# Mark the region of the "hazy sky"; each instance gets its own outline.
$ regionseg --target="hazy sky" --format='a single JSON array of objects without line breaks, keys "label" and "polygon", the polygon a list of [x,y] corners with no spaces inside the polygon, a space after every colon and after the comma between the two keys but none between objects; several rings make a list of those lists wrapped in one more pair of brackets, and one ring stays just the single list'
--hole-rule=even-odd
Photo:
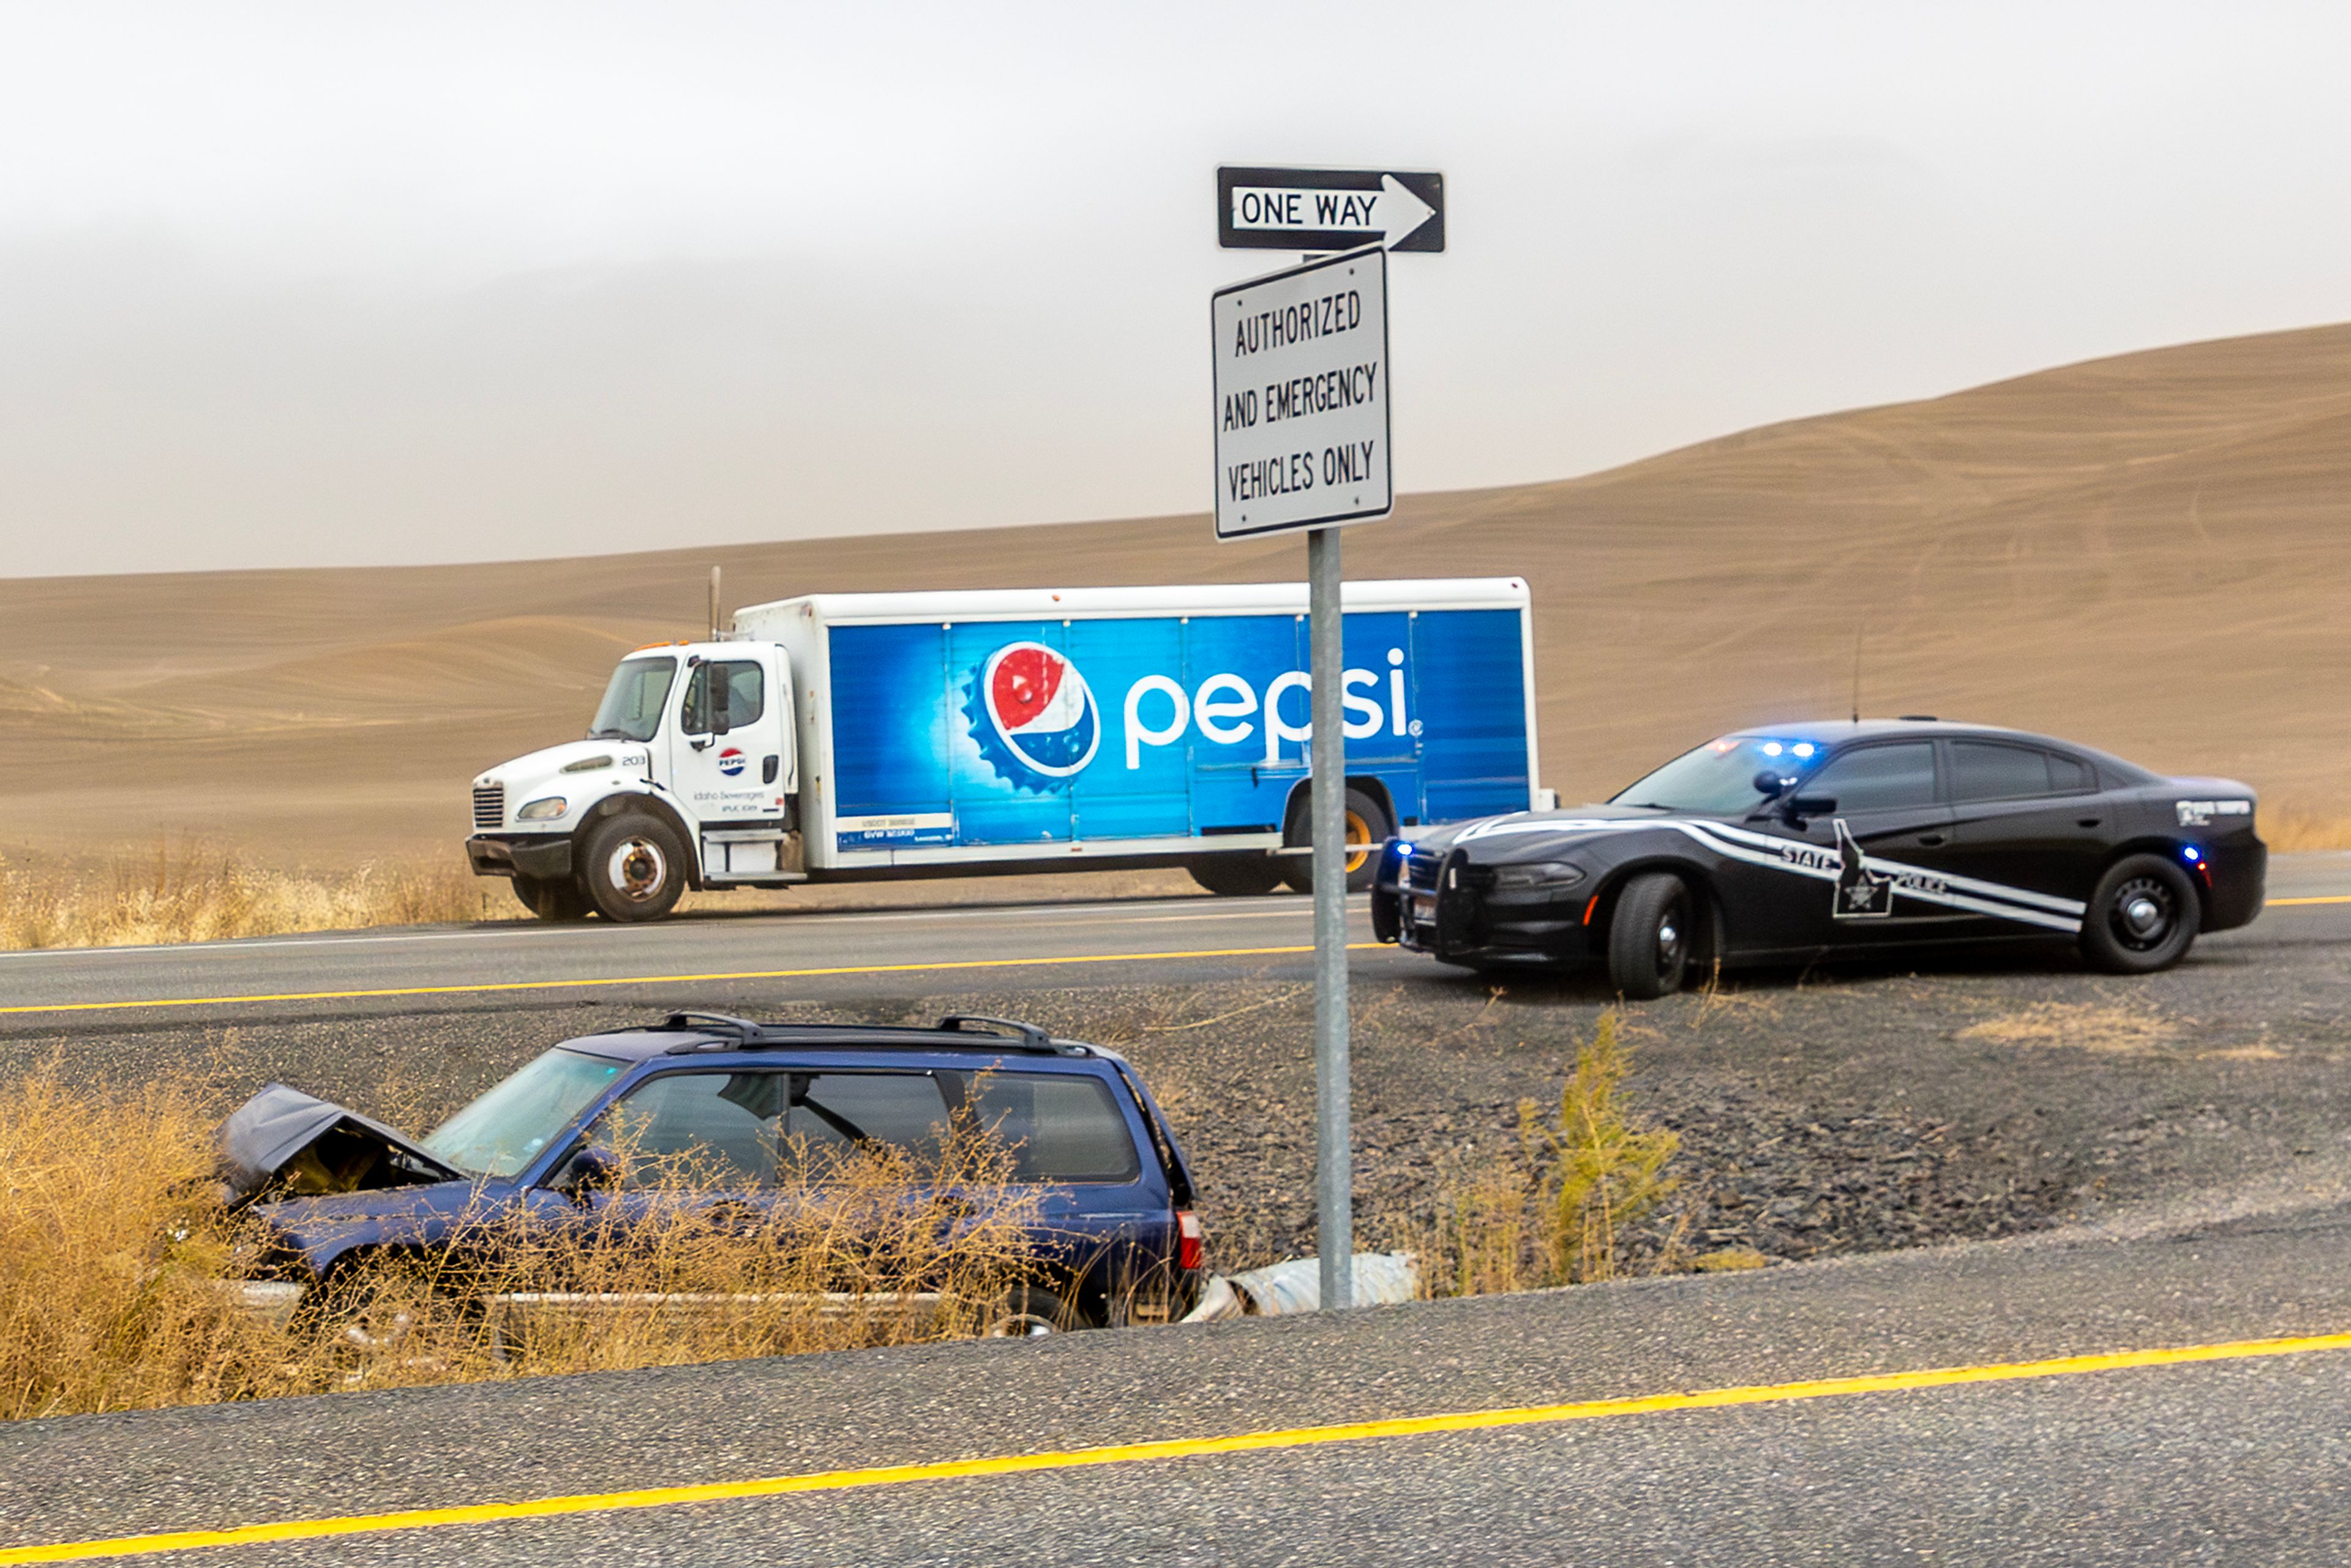
[{"label": "hazy sky", "polygon": [[1208,293],[1284,258],[1215,248],[1213,168],[1220,162],[1384,164],[1447,174],[1450,252],[1392,265],[1397,482],[1406,491],[1562,477],[1767,420],[1929,393],[2103,352],[2351,317],[2351,8],[2338,6],[1801,4],[1042,5],[76,4],[0,3],[0,574],[481,559],[835,533],[1205,510],[1210,499]]}]

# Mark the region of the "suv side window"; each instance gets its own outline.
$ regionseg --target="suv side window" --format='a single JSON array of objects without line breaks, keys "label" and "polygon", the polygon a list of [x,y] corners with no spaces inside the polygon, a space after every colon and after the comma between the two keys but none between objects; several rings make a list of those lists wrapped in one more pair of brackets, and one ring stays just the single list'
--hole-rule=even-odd
[{"label": "suv side window", "polygon": [[1936,799],[1933,742],[1921,740],[1871,746],[1839,755],[1800,789],[1802,794],[1834,798],[1840,813],[1934,805]]},{"label": "suv side window", "polygon": [[807,1173],[814,1175],[860,1145],[883,1145],[909,1155],[918,1171],[935,1169],[948,1133],[950,1109],[939,1078],[928,1073],[896,1071],[801,1071],[789,1074],[789,1103],[782,1109],[782,1132],[790,1145],[789,1158],[805,1161]]},{"label": "suv side window", "polygon": [[1993,742],[1960,740],[1952,742],[1953,800],[1966,802],[2040,797],[2051,793],[2051,759],[2048,754],[2038,749]]},{"label": "suv side window", "polygon": [[696,666],[689,681],[681,713],[681,728],[685,734],[709,734],[713,727],[709,694],[714,671],[726,682],[728,727],[742,728],[758,720],[764,714],[764,680],[760,664],[752,661],[712,661]]},{"label": "suv side window", "polygon": [[704,1183],[724,1187],[760,1186],[772,1183],[776,1175],[777,1131],[774,1111],[782,1076],[774,1072],[668,1073],[641,1084],[599,1120],[591,1137],[621,1156],[624,1190]]},{"label": "suv side window", "polygon": [[1134,1138],[1106,1083],[1090,1075],[998,1072],[978,1075],[972,1083],[971,1104],[979,1129],[1008,1148],[1016,1180],[1044,1182],[1126,1182],[1140,1175]]}]

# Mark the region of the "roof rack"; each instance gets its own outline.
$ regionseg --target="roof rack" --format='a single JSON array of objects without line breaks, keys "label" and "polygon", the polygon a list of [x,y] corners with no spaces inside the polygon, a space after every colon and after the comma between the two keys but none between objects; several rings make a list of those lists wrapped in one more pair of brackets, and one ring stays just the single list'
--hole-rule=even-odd
[{"label": "roof rack", "polygon": [[1015,1036],[1024,1050],[1059,1051],[1052,1036],[1040,1027],[1022,1021],[976,1014],[951,1014],[942,1018],[936,1027],[943,1031],[963,1033],[981,1030]]},{"label": "roof rack", "polygon": [[726,1014],[700,1010],[671,1012],[659,1025],[639,1026],[643,1030],[723,1036],[724,1042],[698,1038],[672,1045],[664,1054],[685,1055],[717,1049],[765,1050],[797,1043],[818,1049],[907,1050],[942,1044],[938,1035],[980,1036],[1006,1050],[1027,1054],[1088,1055],[1091,1049],[1076,1042],[1056,1041],[1046,1030],[1027,1022],[971,1014],[947,1015],[934,1027],[847,1023],[800,1022],[764,1024]]}]

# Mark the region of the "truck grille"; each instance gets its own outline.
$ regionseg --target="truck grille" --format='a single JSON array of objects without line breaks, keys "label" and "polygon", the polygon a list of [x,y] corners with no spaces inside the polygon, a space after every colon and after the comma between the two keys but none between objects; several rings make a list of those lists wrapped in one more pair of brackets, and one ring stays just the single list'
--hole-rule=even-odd
[{"label": "truck grille", "polygon": [[473,821],[477,830],[494,830],[504,826],[505,811],[505,793],[502,784],[485,788],[476,788],[473,792]]}]

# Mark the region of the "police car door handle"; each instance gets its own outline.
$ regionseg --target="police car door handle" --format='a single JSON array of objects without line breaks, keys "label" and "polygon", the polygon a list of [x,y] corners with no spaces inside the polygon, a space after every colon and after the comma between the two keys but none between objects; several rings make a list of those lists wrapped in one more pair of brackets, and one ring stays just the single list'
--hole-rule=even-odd
[{"label": "police car door handle", "polygon": [[2101,824],[2102,819],[2095,817],[2077,818],[2077,826],[2085,829],[2096,828]]},{"label": "police car door handle", "polygon": [[1944,835],[1938,832],[1921,833],[1917,841],[1919,845],[1928,847],[1938,846],[1944,842]]}]

